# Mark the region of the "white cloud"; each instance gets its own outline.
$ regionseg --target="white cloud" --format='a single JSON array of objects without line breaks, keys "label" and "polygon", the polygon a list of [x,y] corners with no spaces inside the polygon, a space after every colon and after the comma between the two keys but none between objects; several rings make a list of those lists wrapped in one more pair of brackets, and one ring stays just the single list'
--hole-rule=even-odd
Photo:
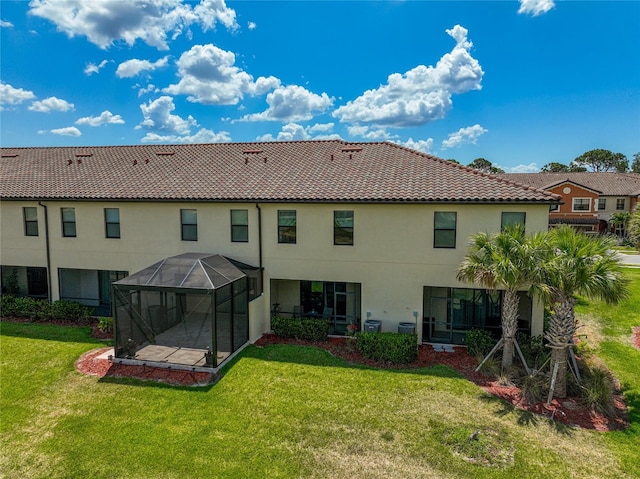
[{"label": "white cloud", "polygon": [[154,131],[158,131],[167,132],[171,134],[186,135],[190,133],[191,127],[197,126],[196,120],[190,115],[186,120],[177,115],[170,114],[175,108],[172,97],[167,96],[163,96],[146,104],[141,104],[140,106],[144,119],[136,128],[142,128]]},{"label": "white cloud", "polygon": [[316,124],[312,126],[309,127],[308,130],[310,133],[321,132],[325,132],[333,130],[335,124],[331,122],[330,123],[320,124]]},{"label": "white cloud", "polygon": [[2,20],[0,20],[0,28],[13,28],[14,26],[11,22]]},{"label": "white cloud", "polygon": [[180,136],[176,135],[159,135],[155,133],[148,133],[142,138],[141,142],[152,143],[214,143],[231,142],[231,138],[228,132],[224,131],[217,133],[202,127],[196,134]]},{"label": "white cloud", "polygon": [[1,82],[0,85],[0,105],[16,105],[26,101],[34,99],[36,97],[34,93],[30,91],[19,88],[15,88],[9,84]]},{"label": "white cloud", "polygon": [[479,62],[469,54],[473,45],[467,38],[468,30],[456,24],[452,29],[446,31],[456,42],[455,47],[438,61],[435,67],[419,65],[403,74],[397,73],[389,75],[387,84],[365,92],[359,97],[334,111],[333,116],[338,118],[343,122],[368,122],[391,127],[418,126],[444,117],[452,107],[452,95],[480,89],[483,72]]},{"label": "white cloud", "polygon": [[554,0],[520,0],[520,7],[517,13],[524,14],[529,14],[533,16],[537,16],[546,13],[555,7],[555,3]]},{"label": "white cloud", "polygon": [[451,148],[459,145],[463,143],[470,143],[475,144],[480,136],[489,131],[478,124],[472,126],[461,128],[456,132],[449,134],[448,139],[442,141],[442,148]]},{"label": "white cloud", "polygon": [[196,45],[181,55],[177,63],[180,80],[178,84],[171,85],[163,90],[166,93],[188,95],[188,101],[206,104],[229,105],[237,104],[244,94],[259,95],[280,86],[280,81],[274,77],[260,77],[254,82],[252,76],[235,66],[235,55],[231,52],[225,51],[211,44],[205,45]]},{"label": "white cloud", "polygon": [[320,95],[315,94],[300,86],[295,85],[291,85],[286,87],[281,87],[268,94],[266,100],[269,107],[264,112],[243,116],[242,121],[280,121],[284,122],[303,121],[313,118],[314,113],[321,113],[333,104],[333,98],[331,98],[324,92]]},{"label": "white cloud", "polygon": [[72,127],[67,127],[63,128],[55,129],[50,130],[50,133],[63,136],[68,136],[77,137],[81,136],[81,133],[79,129],[75,127],[71,126]]},{"label": "white cloud", "polygon": [[382,129],[372,129],[368,126],[362,125],[354,125],[347,128],[348,132],[351,136],[360,137],[370,140],[386,140],[392,138],[392,137],[386,130]]},{"label": "white cloud", "polygon": [[29,13],[49,20],[70,37],[79,36],[86,36],[88,40],[104,50],[117,41],[125,41],[130,47],[139,39],[151,46],[168,51],[167,34],[171,32],[171,39],[175,39],[193,24],[199,24],[204,31],[213,28],[216,23],[220,23],[229,29],[234,30],[238,27],[234,10],[227,7],[224,0],[203,0],[193,8],[191,3],[184,3],[180,0],[128,0],[124,1],[102,0],[32,0],[29,4],[31,8]]},{"label": "white cloud", "polygon": [[[329,131],[326,125],[321,125],[317,124],[313,126],[309,126],[305,127],[295,123],[288,123],[282,127],[281,131],[274,137],[272,134],[267,134],[257,137],[255,141],[263,141],[267,142],[272,141],[297,141],[314,139],[318,140],[341,139],[341,137],[337,134],[313,135],[313,133],[320,132],[324,133]],[[333,127],[333,123],[329,125]]]},{"label": "white cloud", "polygon": [[135,76],[145,71],[152,71],[158,68],[165,67],[168,63],[168,56],[160,59],[153,63],[147,60],[131,59],[122,63],[117,67],[116,74],[119,78],[127,78]]},{"label": "white cloud", "polygon": [[140,88],[138,92],[138,97],[142,96],[145,94],[153,92],[158,92],[160,91],[155,85],[150,83],[144,88]]},{"label": "white cloud", "polygon": [[507,173],[530,173],[539,172],[540,170],[536,163],[531,163],[527,165],[518,165],[514,167],[503,167],[498,165],[494,165],[502,169]]},{"label": "white cloud", "polygon": [[87,64],[84,70],[84,73],[89,76],[95,73],[99,73],[99,70],[105,67],[109,62],[108,60],[103,60],[100,64],[88,63]]},{"label": "white cloud", "polygon": [[74,122],[79,125],[86,125],[94,127],[107,124],[124,124],[125,122],[120,115],[114,115],[109,111],[105,109],[99,116],[93,117],[83,117]]},{"label": "white cloud", "polygon": [[65,112],[74,109],[74,104],[58,98],[56,97],[50,97],[40,101],[35,101],[27,108],[31,111],[41,112],[60,111]]},{"label": "white cloud", "polygon": [[414,140],[410,138],[405,142],[396,141],[396,143],[415,150],[420,151],[424,153],[430,153],[432,150],[434,141],[433,138],[429,138],[426,140]]},{"label": "white cloud", "polygon": [[247,27],[249,30],[253,30],[256,29],[257,26],[255,22],[250,21],[249,23],[248,21]]}]

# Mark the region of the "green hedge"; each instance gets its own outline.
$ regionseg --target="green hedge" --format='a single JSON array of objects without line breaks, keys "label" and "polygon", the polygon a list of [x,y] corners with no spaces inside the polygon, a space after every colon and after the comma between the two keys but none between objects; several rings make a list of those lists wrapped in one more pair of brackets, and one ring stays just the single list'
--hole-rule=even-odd
[{"label": "green hedge", "polygon": [[19,297],[5,294],[0,297],[0,315],[4,317],[27,317],[36,320],[68,320],[78,322],[86,321],[92,314],[92,310],[86,306],[78,303],[66,300],[58,300],[50,303],[46,300],[39,300],[28,297]]},{"label": "green hedge", "polygon": [[296,318],[274,317],[271,321],[271,326],[274,333],[277,337],[302,339],[314,341],[323,341],[328,338],[329,324],[328,320],[308,318]]},{"label": "green hedge", "polygon": [[362,356],[371,360],[388,362],[396,364],[408,364],[413,362],[417,359],[418,353],[417,338],[417,334],[410,334],[387,332],[360,332],[355,335],[357,339],[356,343],[358,350]]},{"label": "green hedge", "polygon": [[466,337],[465,341],[467,346],[467,353],[476,357],[485,357],[492,349],[495,346],[496,342],[487,330],[471,329],[466,332]]}]

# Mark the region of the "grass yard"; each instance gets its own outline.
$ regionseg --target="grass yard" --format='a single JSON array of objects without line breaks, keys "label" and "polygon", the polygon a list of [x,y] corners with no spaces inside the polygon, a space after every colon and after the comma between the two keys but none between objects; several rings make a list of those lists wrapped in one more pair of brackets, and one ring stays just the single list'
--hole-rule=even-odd
[{"label": "grass yard", "polygon": [[584,329],[578,331],[587,335],[586,340],[597,356],[602,359],[620,380],[629,407],[631,418],[631,426],[627,431],[606,433],[604,437],[611,449],[616,451],[624,468],[633,473],[633,477],[640,477],[640,351],[631,345],[632,328],[640,325],[640,268],[625,268],[626,273],[630,280],[631,297],[615,307],[599,301],[581,301],[576,308],[578,322],[584,325]]},{"label": "grass yard", "polygon": [[605,433],[563,427],[506,406],[444,366],[410,371],[379,370],[352,366],[320,349],[297,346],[274,345],[263,348],[250,346],[228,366],[218,384],[205,388],[180,388],[131,380],[85,376],[74,370],[74,362],[82,353],[103,345],[90,337],[90,328],[70,328],[32,324],[2,323],[0,350],[0,476],[11,478],[352,478],[617,478],[640,477],[640,353],[629,345],[630,326],[640,325],[640,314],[633,305],[640,304],[640,270],[630,270],[634,283],[634,298],[616,307],[581,302],[580,314],[592,332],[593,346],[622,381],[632,412],[632,427],[628,431]]}]

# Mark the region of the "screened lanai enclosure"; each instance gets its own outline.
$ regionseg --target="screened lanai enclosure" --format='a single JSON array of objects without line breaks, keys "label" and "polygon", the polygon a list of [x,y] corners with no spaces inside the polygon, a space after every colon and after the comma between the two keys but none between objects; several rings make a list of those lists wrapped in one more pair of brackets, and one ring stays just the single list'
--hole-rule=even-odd
[{"label": "screened lanai enclosure", "polygon": [[[119,281],[113,283],[115,357],[151,362],[175,364],[196,367],[216,367],[249,341],[249,326],[248,307],[249,297],[248,276],[238,267],[238,263],[219,255],[188,253],[165,259]],[[258,269],[243,265],[252,270]]]}]

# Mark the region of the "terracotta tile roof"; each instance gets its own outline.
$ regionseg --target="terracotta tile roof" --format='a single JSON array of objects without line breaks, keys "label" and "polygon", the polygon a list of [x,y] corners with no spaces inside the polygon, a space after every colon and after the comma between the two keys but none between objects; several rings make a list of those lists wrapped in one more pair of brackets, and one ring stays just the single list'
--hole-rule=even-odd
[{"label": "terracotta tile roof", "polygon": [[606,196],[636,196],[640,195],[640,174],[634,173],[600,172],[578,172],[576,173],[514,173],[497,175],[503,178],[544,189],[552,187],[565,181],[569,181],[597,191]]},{"label": "terracotta tile roof", "polygon": [[2,148],[0,166],[0,199],[196,200],[221,201],[306,202],[456,202],[547,203],[557,201],[559,197],[532,187],[525,186],[390,143],[349,143],[338,140],[325,141],[115,146],[91,147]]}]

